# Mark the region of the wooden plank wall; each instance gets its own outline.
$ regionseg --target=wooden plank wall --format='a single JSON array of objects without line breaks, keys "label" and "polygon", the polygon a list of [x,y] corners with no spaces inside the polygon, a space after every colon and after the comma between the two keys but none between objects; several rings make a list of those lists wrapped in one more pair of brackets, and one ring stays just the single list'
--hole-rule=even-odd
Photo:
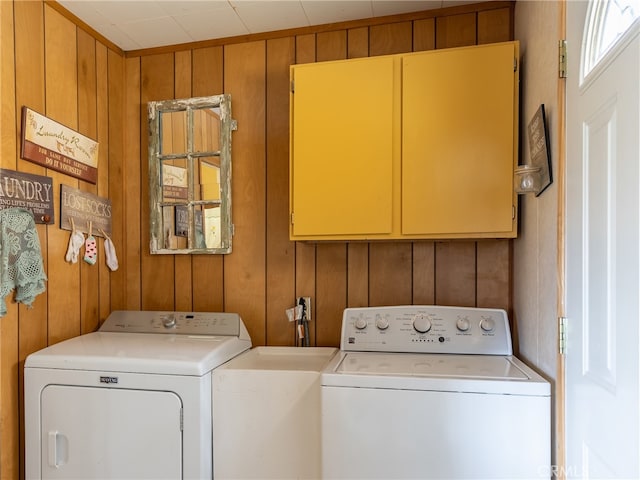
[{"label": "wooden plank wall", "polygon": [[[122,129],[123,109],[124,53],[99,41],[57,10],[41,1],[1,1],[0,5],[2,70],[1,88],[2,106],[0,168],[48,176],[53,179],[56,223],[49,226],[37,225],[46,272],[48,276],[47,291],[36,298],[32,310],[16,304],[8,297],[8,314],[0,319],[0,477],[5,480],[24,477],[23,399],[23,362],[29,354],[50,344],[94,330],[112,309],[112,300],[119,300],[124,284],[124,270],[112,274],[105,264],[103,241],[99,240],[99,262],[93,266],[81,261],[75,264],[64,262],[70,233],[59,228],[60,185],[64,184],[113,200],[114,220],[120,219],[120,225],[114,225],[113,239],[117,246],[122,244],[123,224],[122,187],[110,187],[122,182]],[[20,158],[21,107],[26,106],[100,142],[97,185],[91,184],[40,166]]]},{"label": "wooden plank wall", "polygon": [[[126,131],[140,136],[140,143],[126,141],[125,158],[139,161],[139,165],[128,164],[128,171],[140,169],[127,179],[126,192],[140,192],[139,197],[130,199],[136,207],[125,206],[127,217],[127,266],[128,293],[124,307],[135,309],[220,310],[239,312],[247,325],[254,345],[294,345],[294,328],[286,321],[285,309],[293,305],[296,296],[312,296],[313,317],[311,345],[338,346],[342,310],[348,306],[431,303],[511,308],[511,242],[507,240],[394,243],[307,243],[288,241],[288,106],[289,68],[291,64],[379,55],[511,40],[513,36],[513,3],[493,2],[432,12],[398,16],[380,21],[360,21],[195,45],[126,53],[126,85]],[[230,92],[234,117],[238,122],[238,130],[233,134],[232,159],[233,221],[235,225],[232,254],[225,256],[151,256],[148,252],[147,128],[144,102]]]},{"label": "wooden plank wall", "polygon": [[[61,183],[112,199],[112,232],[121,268],[111,273],[104,263],[103,241],[99,240],[99,262],[94,266],[64,262],[69,234],[57,225],[38,226],[48,280],[46,293],[37,297],[32,310],[8,301],[8,313],[0,321],[0,476],[3,480],[24,478],[23,365],[28,354],[48,345],[95,329],[113,309],[153,309],[239,312],[247,324],[254,345],[294,345],[294,331],[283,314],[299,295],[313,297],[312,345],[338,345],[342,310],[347,306],[398,304],[453,304],[511,308],[512,243],[507,240],[468,242],[347,243],[317,244],[288,241],[288,77],[290,64],[396,53],[509,40],[513,38],[513,3],[501,1],[366,21],[361,21],[125,54],[50,1],[0,1],[1,79],[0,167],[53,177],[55,211],[58,216]],[[231,92],[234,118],[239,122],[233,137],[233,217],[235,225],[234,251],[228,256],[150,256],[149,243],[146,101],[209,95]],[[20,111],[23,104],[100,142],[98,181],[96,186],[19,159]]]}]

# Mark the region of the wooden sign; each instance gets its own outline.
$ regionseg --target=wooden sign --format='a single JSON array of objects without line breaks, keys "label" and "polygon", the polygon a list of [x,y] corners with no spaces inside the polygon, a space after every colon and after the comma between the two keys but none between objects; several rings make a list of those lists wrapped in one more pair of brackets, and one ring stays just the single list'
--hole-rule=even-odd
[{"label": "wooden sign", "polygon": [[71,217],[76,229],[88,234],[91,226],[91,233],[95,236],[104,236],[103,232],[110,236],[112,220],[111,219],[112,211],[111,200],[91,194],[62,184],[61,187],[60,210],[60,228],[66,230],[72,230]]},{"label": "wooden sign", "polygon": [[54,224],[54,214],[53,191],[52,179],[48,177],[30,174],[4,169],[0,169],[0,209],[21,207],[27,209],[33,213],[35,222],[42,224]]},{"label": "wooden sign", "polygon": [[95,184],[97,180],[98,152],[98,143],[87,137],[24,106],[22,110],[22,148],[21,157],[43,166]]},{"label": "wooden sign", "polygon": [[547,125],[544,104],[541,104],[528,125],[529,150],[531,159],[531,164],[536,167],[540,167],[540,189],[536,194],[538,197],[552,182],[552,175],[549,138],[547,132]]}]

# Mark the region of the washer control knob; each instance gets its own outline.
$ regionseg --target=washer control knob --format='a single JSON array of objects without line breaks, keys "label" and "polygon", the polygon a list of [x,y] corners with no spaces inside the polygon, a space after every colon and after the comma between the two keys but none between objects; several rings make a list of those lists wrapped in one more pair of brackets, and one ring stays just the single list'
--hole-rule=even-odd
[{"label": "washer control knob", "polygon": [[380,316],[381,315],[376,315],[376,319],[375,321],[376,327],[380,330],[385,330],[389,327],[389,323],[387,319]]},{"label": "washer control knob", "polygon": [[367,325],[367,323],[366,319],[360,317],[356,319],[355,324],[356,329],[361,330],[365,329]]},{"label": "washer control knob", "polygon": [[414,317],[413,326],[414,330],[420,333],[428,333],[431,328],[431,323],[428,317],[422,314],[419,314]]},{"label": "washer control knob", "polygon": [[464,332],[468,331],[470,327],[470,323],[468,318],[466,317],[459,317],[456,322],[456,326],[458,330]]},{"label": "washer control knob", "polygon": [[483,318],[480,323],[480,326],[483,331],[487,332],[491,332],[494,330],[495,326],[495,321],[491,318]]}]

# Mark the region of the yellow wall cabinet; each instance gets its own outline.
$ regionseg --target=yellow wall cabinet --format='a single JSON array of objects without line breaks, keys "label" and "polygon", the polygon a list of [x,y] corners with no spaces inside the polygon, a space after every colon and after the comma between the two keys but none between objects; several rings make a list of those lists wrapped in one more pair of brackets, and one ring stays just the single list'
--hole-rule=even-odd
[{"label": "yellow wall cabinet", "polygon": [[517,198],[512,184],[518,149],[518,42],[495,44],[348,60],[297,65],[291,66],[290,141],[290,237],[294,240],[341,240],[467,238],[514,238],[517,233]]}]

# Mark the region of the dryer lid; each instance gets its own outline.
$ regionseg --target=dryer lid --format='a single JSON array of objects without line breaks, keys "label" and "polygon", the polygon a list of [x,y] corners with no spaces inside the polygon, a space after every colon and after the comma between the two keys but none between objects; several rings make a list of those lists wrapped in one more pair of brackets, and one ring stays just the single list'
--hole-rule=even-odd
[{"label": "dryer lid", "polygon": [[28,356],[25,362],[25,368],[44,368],[156,374],[202,376],[251,347],[250,341],[228,336],[196,336],[98,332],[94,332],[55,344]]},{"label": "dryer lid", "polygon": [[52,368],[56,369],[201,376],[251,347],[251,341],[242,320],[237,314],[134,311],[116,311],[111,314],[99,331],[79,336],[50,346],[28,356],[25,362],[25,368]]}]

